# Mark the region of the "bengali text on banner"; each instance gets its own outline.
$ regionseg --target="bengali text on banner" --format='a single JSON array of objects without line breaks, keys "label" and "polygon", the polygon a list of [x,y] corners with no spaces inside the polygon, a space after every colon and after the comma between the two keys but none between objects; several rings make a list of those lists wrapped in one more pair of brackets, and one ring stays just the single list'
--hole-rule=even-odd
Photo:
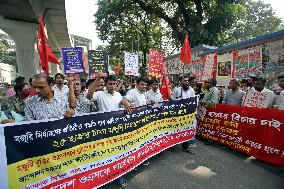
[{"label": "bengali text on banner", "polygon": [[2,154],[6,154],[5,159],[0,154],[1,163],[1,167],[5,168],[0,170],[2,179],[8,178],[6,182],[1,183],[1,187],[6,188],[23,188],[27,189],[38,188],[97,188],[109,182],[114,180],[133,169],[144,161],[158,153],[174,145],[181,143],[190,139],[195,135],[195,130],[197,122],[195,118],[197,106],[197,96],[189,99],[158,104],[152,107],[147,106],[136,109],[130,114],[126,114],[123,110],[109,113],[97,113],[66,119],[51,121],[45,121],[37,123],[31,122],[18,125],[8,126],[1,128],[0,149]]},{"label": "bengali text on banner", "polygon": [[272,109],[264,109],[239,106],[232,106],[220,104],[215,107],[199,107],[198,112],[199,117],[198,122],[197,133],[201,135],[205,138],[224,145],[241,152],[255,157],[257,159],[265,161],[269,163],[284,167],[284,140],[282,140],[284,136],[284,111]]}]

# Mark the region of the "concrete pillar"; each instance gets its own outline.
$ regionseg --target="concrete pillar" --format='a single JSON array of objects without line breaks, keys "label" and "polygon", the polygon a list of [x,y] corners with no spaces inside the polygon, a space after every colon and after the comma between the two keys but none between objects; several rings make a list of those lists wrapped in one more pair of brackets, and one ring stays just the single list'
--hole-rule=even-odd
[{"label": "concrete pillar", "polygon": [[14,41],[16,45],[17,67],[18,65],[18,75],[26,77],[27,80],[31,77],[37,73],[38,63],[39,62],[35,62],[35,51],[34,46],[36,39],[36,31],[38,27],[38,24],[31,23],[11,20],[5,19],[1,16],[0,19],[0,28],[13,38]]}]

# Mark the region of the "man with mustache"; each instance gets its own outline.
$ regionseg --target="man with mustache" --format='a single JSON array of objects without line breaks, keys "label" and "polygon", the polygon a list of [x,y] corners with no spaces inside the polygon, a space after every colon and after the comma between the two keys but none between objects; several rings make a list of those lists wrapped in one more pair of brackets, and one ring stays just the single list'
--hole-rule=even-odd
[{"label": "man with mustache", "polygon": [[[184,99],[188,98],[193,97],[195,96],[195,92],[194,90],[189,84],[188,78],[185,76],[181,76],[179,79],[179,87],[177,87],[175,88],[171,98],[173,99],[171,100],[177,100]],[[182,144],[182,148],[184,152],[188,153],[192,153],[189,149],[189,147],[197,147],[197,145],[194,138],[192,139],[194,140],[183,142]],[[195,82],[194,81],[193,77],[192,79],[191,77],[191,83]]]},{"label": "man with mustache", "polygon": [[91,112],[96,108],[92,107],[94,106],[94,103],[86,98],[86,96],[82,90],[82,84],[80,79],[76,78],[72,79],[74,78],[68,80],[69,92],[69,106],[75,109],[75,114],[78,115]]},{"label": "man with mustache", "polygon": [[67,97],[63,98],[60,96],[56,96],[54,91],[52,89],[53,82],[53,78],[43,74],[38,74],[33,77],[32,84],[37,93],[38,94],[32,97],[28,100],[25,108],[25,112],[26,120],[40,120],[54,118],[60,118],[64,116],[67,117],[72,117],[75,113],[74,109],[69,109],[68,100],[67,102]]},{"label": "man with mustache", "polygon": [[181,76],[179,79],[179,87],[176,87],[174,90],[171,98],[174,100],[184,99],[189,98],[195,96],[195,92],[193,88],[189,85],[188,78],[185,76]]}]

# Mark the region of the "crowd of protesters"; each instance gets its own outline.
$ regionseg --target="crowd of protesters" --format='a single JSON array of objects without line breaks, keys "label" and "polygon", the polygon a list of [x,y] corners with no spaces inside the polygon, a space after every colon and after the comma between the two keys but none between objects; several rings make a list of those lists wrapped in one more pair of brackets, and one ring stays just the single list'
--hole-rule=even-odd
[{"label": "crowd of protesters", "polygon": [[[133,108],[146,105],[150,106],[164,101],[159,89],[160,85],[160,81],[155,78],[149,79],[144,77],[140,77],[132,81],[119,80],[116,76],[97,73],[95,78],[87,80],[84,78],[65,78],[64,74],[57,73],[54,78],[43,74],[38,74],[29,79],[29,84],[24,77],[20,77],[16,78],[14,87],[9,87],[6,93],[6,98],[1,104],[1,115],[0,120],[1,124],[25,121],[33,120],[56,119],[72,117],[77,115],[86,114],[93,112],[105,112],[116,111],[122,108],[129,114]],[[275,108],[280,110],[284,110],[284,74],[280,74],[278,78],[278,82],[280,89],[274,92],[266,88],[266,79],[259,77],[251,77],[240,81],[237,79],[231,79],[226,90],[222,87],[217,88],[217,83],[215,79],[211,78],[204,82],[197,82],[195,77],[191,77],[181,76],[178,83],[170,83],[171,96],[168,100],[176,100],[189,98],[197,95],[199,99],[199,105],[212,106],[221,103],[229,105],[240,106],[242,105],[246,94],[251,91],[264,92],[272,93],[269,103],[269,108]],[[182,149],[186,152],[190,152],[189,147],[198,147],[194,137],[193,139],[182,144]],[[121,177],[118,181],[121,186],[126,186],[127,182]],[[205,141],[205,144],[210,144],[212,141]]]}]

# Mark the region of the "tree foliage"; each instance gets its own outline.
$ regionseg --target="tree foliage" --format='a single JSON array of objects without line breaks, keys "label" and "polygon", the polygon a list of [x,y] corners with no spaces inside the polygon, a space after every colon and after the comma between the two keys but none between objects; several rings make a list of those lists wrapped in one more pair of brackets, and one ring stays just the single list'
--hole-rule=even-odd
[{"label": "tree foliage", "polygon": [[186,32],[188,32],[190,38],[191,46],[194,47],[201,44],[205,44],[215,46],[220,46],[231,43],[236,42],[260,35],[273,32],[281,29],[281,19],[276,16],[270,5],[261,1],[251,0],[246,1],[242,0],[110,0],[98,0],[98,10],[95,16],[95,21],[99,34],[100,39],[108,41],[111,54],[121,55],[123,50],[131,51],[133,43],[135,51],[137,48],[137,40],[139,40],[140,48],[141,52],[147,52],[151,48],[161,49],[168,52],[165,48],[167,45],[179,48],[184,38]]},{"label": "tree foliage", "polygon": [[133,6],[137,6],[141,9],[147,14],[163,20],[171,30],[171,38],[174,39],[175,45],[180,46],[180,43],[183,41],[185,33],[188,31],[192,45],[195,46],[203,43],[211,45],[220,45],[220,37],[225,31],[231,27],[238,15],[242,10],[243,1],[235,0],[129,0],[128,2]]},{"label": "tree foliage", "polygon": [[139,52],[139,54],[142,65],[143,70],[145,71],[147,55],[150,48],[152,48],[160,50],[164,50],[163,39],[164,36],[167,36],[166,30],[161,26],[161,20],[156,18],[155,16],[149,15],[138,6],[128,1],[124,0],[100,0],[98,2],[99,8],[95,15],[95,21],[99,34],[100,39],[108,42],[107,48],[110,54],[115,57],[115,60],[123,60],[123,51],[134,52]]},{"label": "tree foliage", "polygon": [[16,66],[17,65],[16,60],[16,52],[15,45],[11,37],[6,34],[2,33],[0,33],[0,61],[1,63],[5,63]]},{"label": "tree foliage", "polygon": [[238,42],[254,37],[265,34],[270,33],[283,29],[283,23],[281,18],[277,17],[275,13],[272,8],[271,4],[267,4],[262,1],[247,0],[244,6],[244,11],[240,14],[239,18],[235,23],[232,29],[227,31],[227,33],[223,35],[224,39],[223,43],[227,44],[229,43]]}]

